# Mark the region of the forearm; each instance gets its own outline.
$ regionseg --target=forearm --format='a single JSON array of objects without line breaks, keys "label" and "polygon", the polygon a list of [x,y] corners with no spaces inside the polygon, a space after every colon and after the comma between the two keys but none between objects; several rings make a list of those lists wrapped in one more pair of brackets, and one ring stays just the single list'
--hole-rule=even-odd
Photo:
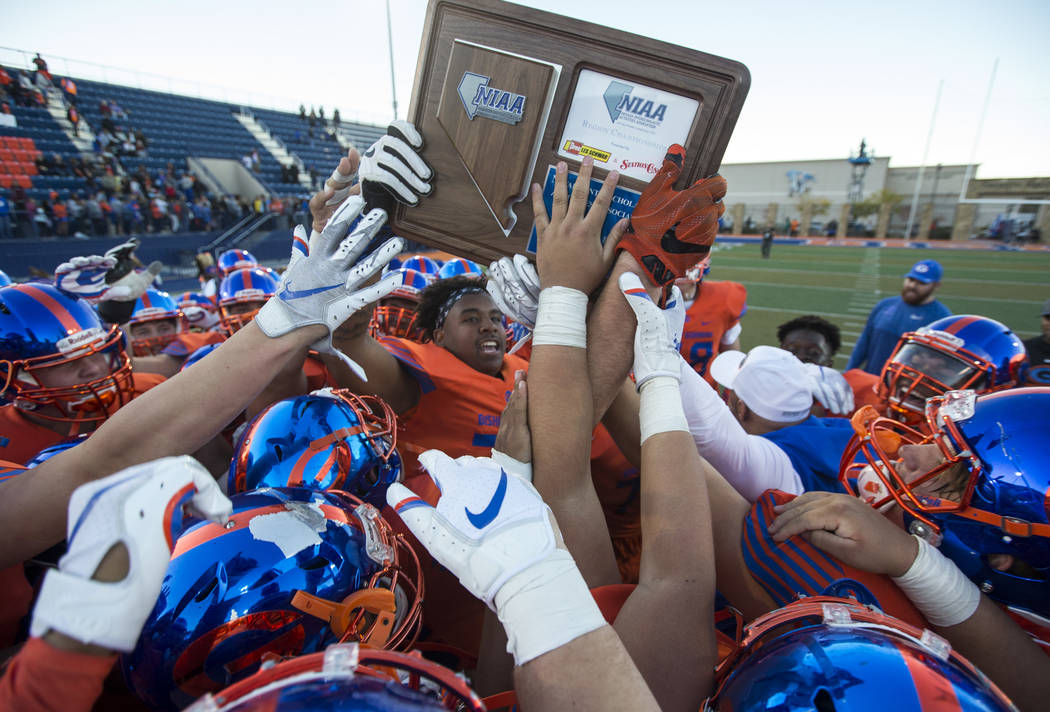
[{"label": "forearm", "polygon": [[981,670],[1022,710],[1045,710],[1046,700],[1050,698],[1050,659],[1028,635],[996,604],[983,596],[972,616],[957,625],[946,627],[934,627],[935,631],[947,639],[955,649]]},{"label": "forearm", "polygon": [[660,290],[649,282],[646,273],[629,253],[623,251],[619,256],[588,317],[588,362],[592,392],[593,413],[596,422],[600,420],[614,399],[631,369],[633,361],[633,331],[627,326],[635,323],[635,316],[623,296],[618,286],[619,275],[628,271],[638,274],[653,300],[658,300]]},{"label": "forearm", "polygon": [[591,434],[590,385],[586,376],[587,358],[585,349],[564,346],[536,345],[530,361],[528,384],[530,396],[528,400],[529,421],[532,439],[534,485],[552,510],[560,525],[567,549],[573,554],[589,587],[620,582],[610,539],[604,525],[604,514],[590,478],[589,458]]},{"label": "forearm", "polygon": [[683,405],[696,450],[746,499],[753,502],[767,489],[776,489],[792,494],[799,494],[803,491],[801,479],[784,451],[765,438],[748,434],[733,416],[728,407],[709,384],[683,361],[681,369]]},{"label": "forearm", "polygon": [[606,428],[620,451],[631,465],[641,470],[642,465],[641,456],[641,440],[639,418],[639,399],[633,381],[626,379],[612,404],[605,413],[602,419],[602,423]]},{"label": "forearm", "polygon": [[515,668],[515,686],[522,709],[541,710],[568,709],[583,712],[590,710],[627,709],[640,711],[660,709],[656,701],[622,643],[611,627],[604,626],[577,638],[562,646]]},{"label": "forearm", "polygon": [[310,326],[270,340],[252,323],[235,334],[191,371],[183,372],[151,389],[116,412],[95,433],[74,450],[61,453],[36,469],[32,478],[17,478],[3,485],[4,496],[0,497],[0,541],[6,542],[0,563],[4,567],[17,564],[64,539],[66,504],[75,487],[133,465],[166,456],[191,453],[199,449],[235,417],[271,381],[291,356],[323,334],[323,326]]}]

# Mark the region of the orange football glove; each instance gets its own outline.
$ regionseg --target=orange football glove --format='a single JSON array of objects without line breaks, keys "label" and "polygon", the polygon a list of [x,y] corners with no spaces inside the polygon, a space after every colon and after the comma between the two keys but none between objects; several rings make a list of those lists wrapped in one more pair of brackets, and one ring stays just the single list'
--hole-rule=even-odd
[{"label": "orange football glove", "polygon": [[630,219],[629,227],[617,247],[629,252],[649,274],[655,284],[664,286],[681,277],[709,252],[717,234],[718,220],[725,210],[722,200],[728,188],[725,179],[718,174],[700,180],[682,191],[674,191],[673,184],[681,173],[686,152],[682,146],[675,144],[669,147],[662,166],[641,195]]}]

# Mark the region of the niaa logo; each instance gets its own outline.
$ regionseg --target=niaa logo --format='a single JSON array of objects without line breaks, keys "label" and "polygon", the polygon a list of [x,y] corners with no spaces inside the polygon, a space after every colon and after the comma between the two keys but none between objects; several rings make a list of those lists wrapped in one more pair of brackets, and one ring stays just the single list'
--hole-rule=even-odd
[{"label": "niaa logo", "polygon": [[627,118],[643,119],[653,123],[658,123],[664,120],[667,109],[667,104],[659,104],[641,97],[631,97],[634,86],[616,81],[611,81],[603,96],[606,105],[611,119],[614,123],[623,116]]},{"label": "niaa logo", "polygon": [[510,124],[516,124],[522,120],[526,96],[488,86],[489,77],[469,72],[465,72],[458,87],[458,92],[468,117],[472,120],[478,115]]}]

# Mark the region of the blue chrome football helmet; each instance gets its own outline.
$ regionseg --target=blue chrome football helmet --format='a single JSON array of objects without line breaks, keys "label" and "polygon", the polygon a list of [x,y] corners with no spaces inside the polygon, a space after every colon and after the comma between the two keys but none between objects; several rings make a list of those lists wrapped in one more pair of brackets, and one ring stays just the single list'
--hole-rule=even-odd
[{"label": "blue chrome football helmet", "polygon": [[201,360],[221,345],[222,344],[208,344],[195,350],[185,359],[180,368],[180,372],[188,368],[195,363]]},{"label": "blue chrome football helmet", "polygon": [[251,321],[262,306],[276,291],[279,281],[271,270],[255,267],[234,270],[225,276],[220,285],[218,295],[218,305],[220,320],[231,335]]},{"label": "blue chrome football helmet", "polygon": [[392,408],[376,396],[358,396],[345,389],[324,389],[310,394],[280,401],[266,408],[251,422],[242,435],[230,468],[229,487],[231,492],[243,492],[262,487],[305,487],[322,490],[333,488],[347,491],[380,508],[385,506],[386,488],[400,477],[401,461],[395,448],[397,423]]},{"label": "blue chrome football helmet", "polygon": [[886,400],[892,417],[912,425],[924,425],[924,407],[926,399],[953,390],[971,389],[983,393],[1012,388],[1025,382],[1027,367],[1026,351],[1022,342],[1009,328],[997,321],[985,317],[969,315],[955,315],[942,318],[916,331],[904,334],[883,368],[878,389],[879,396]]},{"label": "blue chrome football helmet", "polygon": [[[168,293],[150,288],[145,291],[136,301],[132,315],[129,320],[127,330],[134,356],[146,356],[158,354],[183,331],[182,313],[175,301]],[[136,336],[137,325],[168,321],[174,326],[169,334]]]},{"label": "blue chrome football helmet", "polygon": [[219,271],[220,276],[224,277],[234,270],[248,268],[253,268],[259,266],[257,259],[248,251],[240,249],[230,249],[221,253],[216,261],[216,265]]},{"label": "blue chrome football helmet", "polygon": [[[133,393],[130,360],[123,346],[123,335],[118,326],[106,327],[88,303],[45,283],[25,283],[0,288],[0,396],[22,410],[31,411],[38,417],[56,421],[101,422],[120,406],[131,400]],[[76,382],[56,383],[56,368],[74,365],[78,374]]]},{"label": "blue chrome football helmet", "polygon": [[408,339],[419,342],[422,338],[422,329],[416,323],[416,308],[419,304],[421,291],[433,281],[434,277],[407,267],[396,270],[401,274],[402,284],[380,300],[379,305],[374,309],[371,327],[374,333]]},{"label": "blue chrome football helmet", "polygon": [[815,597],[799,600],[756,619],[747,627],[742,644],[717,669],[714,695],[705,702],[704,710],[730,712],[773,710],[780,712],[810,712],[828,710],[839,712],[884,712],[889,705],[897,712],[946,710],[1014,710],[1013,705],[991,681],[939,637],[848,599]]},{"label": "blue chrome football helmet", "polygon": [[[1010,606],[1050,618],[1050,466],[1046,458],[1045,441],[1050,429],[1050,387],[1015,388],[981,395],[971,391],[952,391],[927,401],[928,436],[888,418],[874,418],[858,427],[859,436],[852,441],[843,459],[860,449],[888,494],[872,505],[878,507],[894,502],[903,508],[909,530],[930,540],[990,597]],[[898,450],[905,444],[924,444],[940,448],[940,462],[935,468],[908,481],[897,469]],[[846,467],[839,478],[851,493],[850,468]]]},{"label": "blue chrome football helmet", "polygon": [[26,468],[32,468],[38,466],[60,453],[72,448],[85,440],[89,435],[89,433],[82,433],[82,434],[47,447],[38,452],[33,458],[26,463]]},{"label": "blue chrome football helmet", "polygon": [[439,263],[433,259],[424,255],[416,255],[405,258],[397,269],[411,269],[424,274],[430,275],[436,279],[441,267]]},{"label": "blue chrome football helmet", "polygon": [[180,297],[178,305],[183,317],[183,327],[185,331],[192,331],[203,332],[215,330],[220,323],[217,306],[213,300],[200,292],[187,292]]},{"label": "blue chrome football helmet", "polygon": [[454,258],[445,262],[441,267],[437,275],[437,279],[445,279],[457,276],[478,277],[482,277],[483,273],[481,267],[473,261],[462,258]]},{"label": "blue chrome football helmet", "polygon": [[7,286],[13,283],[7,273],[0,269],[0,287]]},{"label": "blue chrome football helmet", "polygon": [[354,643],[331,645],[325,651],[290,659],[264,669],[216,694],[205,695],[186,712],[444,712],[448,710],[483,712],[485,707],[477,696],[462,679],[446,668],[422,658],[418,652],[410,654],[367,648]]},{"label": "blue chrome football helmet", "polygon": [[402,536],[394,534],[375,508],[344,492],[286,488],[268,488],[232,495],[233,512],[226,526],[208,521],[190,522],[177,538],[157,603],[148,617],[135,650],[121,657],[127,685],[153,709],[180,709],[204,693],[217,691],[254,673],[265,659],[296,656],[321,651],[335,642],[360,641],[379,648],[398,649],[411,647],[418,633],[423,585],[416,556]]}]

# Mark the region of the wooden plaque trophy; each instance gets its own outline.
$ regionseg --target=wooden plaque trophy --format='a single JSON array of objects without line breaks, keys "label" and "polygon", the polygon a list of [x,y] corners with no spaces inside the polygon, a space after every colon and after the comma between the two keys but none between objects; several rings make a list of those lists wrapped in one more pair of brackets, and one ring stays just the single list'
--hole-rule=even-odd
[{"label": "wooden plaque trophy", "polygon": [[425,138],[423,156],[435,170],[434,192],[414,208],[398,207],[392,220],[394,233],[485,264],[503,255],[533,252],[531,183],[543,184],[549,207],[554,165],[560,160],[568,162],[571,182],[584,156],[592,156],[598,185],[610,169],[619,171],[621,176],[607,225],[630,213],[638,195],[661,164],[668,144],[680,143],[688,150],[679,188],[717,171],[751,81],[746,67],[738,62],[563,16],[495,0],[432,0],[427,12],[409,116]]}]

